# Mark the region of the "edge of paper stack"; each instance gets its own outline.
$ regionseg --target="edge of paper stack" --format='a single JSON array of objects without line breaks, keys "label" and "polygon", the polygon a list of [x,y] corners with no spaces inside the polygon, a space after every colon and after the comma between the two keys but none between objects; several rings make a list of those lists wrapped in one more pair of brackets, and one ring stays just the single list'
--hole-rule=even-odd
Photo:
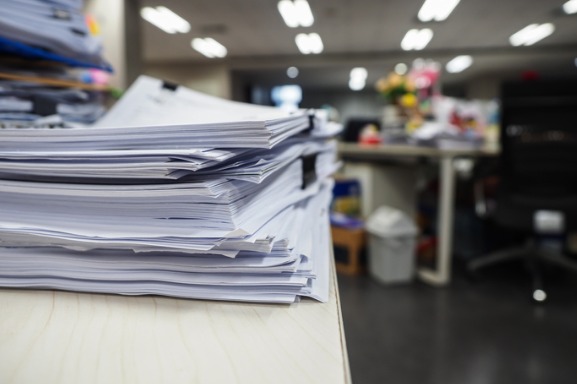
[{"label": "edge of paper stack", "polygon": [[229,101],[206,95],[142,75],[112,109],[93,126],[51,129],[46,127],[0,129],[0,287],[35,288],[134,295],[152,294],[186,298],[258,302],[291,303],[307,296],[323,302],[328,301],[331,248],[328,213],[332,192],[332,175],[339,167],[334,139],[341,126],[328,121],[321,111],[298,111],[290,113],[279,109]]}]

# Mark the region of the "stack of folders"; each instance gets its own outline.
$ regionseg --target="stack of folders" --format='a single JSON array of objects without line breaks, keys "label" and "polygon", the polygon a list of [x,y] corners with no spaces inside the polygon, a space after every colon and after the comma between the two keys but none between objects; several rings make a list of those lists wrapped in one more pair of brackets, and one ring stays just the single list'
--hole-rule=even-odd
[{"label": "stack of folders", "polygon": [[94,80],[105,76],[96,76],[99,70],[112,71],[102,57],[102,44],[91,32],[87,20],[83,14],[83,0],[0,0],[0,98],[0,126],[16,127],[20,126],[41,125],[91,124],[104,114],[105,87]]},{"label": "stack of folders", "polygon": [[339,166],[333,137],[340,131],[340,125],[329,122],[319,111],[288,112],[278,109],[223,100],[145,76],[139,78],[118,103],[94,127],[49,129],[0,129],[0,287],[43,288],[132,295],[153,294],[189,298],[284,303],[293,303],[301,297],[311,297],[323,302],[328,300],[331,247],[327,212],[332,190],[331,176]]}]

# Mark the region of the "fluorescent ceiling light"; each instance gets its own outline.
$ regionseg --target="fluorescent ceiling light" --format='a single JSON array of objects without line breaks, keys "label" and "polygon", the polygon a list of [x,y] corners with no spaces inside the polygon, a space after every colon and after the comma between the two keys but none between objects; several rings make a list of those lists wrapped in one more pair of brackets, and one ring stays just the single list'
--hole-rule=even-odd
[{"label": "fluorescent ceiling light", "polygon": [[426,0],[423,4],[418,13],[418,19],[423,22],[436,21],[441,21],[446,19],[451,13],[458,4],[460,0]]},{"label": "fluorescent ceiling light", "polygon": [[577,0],[570,0],[563,4],[563,11],[567,14],[572,14],[577,13]]},{"label": "fluorescent ceiling light", "polygon": [[169,9],[163,6],[157,6],[156,8],[148,7],[142,8],[140,13],[142,18],[154,25],[165,32],[170,34],[181,33],[188,33],[190,30],[190,24],[184,19]]},{"label": "fluorescent ceiling light", "polygon": [[298,48],[302,54],[318,54],[322,52],[324,48],[322,41],[320,37],[317,33],[309,33],[311,34],[300,33],[295,37],[295,41]]},{"label": "fluorescent ceiling light", "polygon": [[224,58],[227,54],[227,49],[221,44],[215,40],[211,38],[194,38],[191,42],[191,47],[203,55],[210,58]]},{"label": "fluorescent ceiling light", "polygon": [[300,26],[304,27],[308,27],[312,26],[314,22],[314,18],[308,2],[305,0],[282,0],[278,2],[278,9],[286,25],[292,28],[295,28]]},{"label": "fluorescent ceiling light", "polygon": [[531,24],[510,36],[509,41],[514,46],[528,46],[534,44],[550,35],[554,32],[555,28],[552,23],[545,23],[543,24]]},{"label": "fluorescent ceiling light", "polygon": [[312,26],[314,22],[314,18],[311,10],[307,0],[295,0],[294,2],[296,10],[300,20],[300,25],[303,27],[308,27]]},{"label": "fluorescent ceiling light", "polygon": [[416,29],[412,29],[407,32],[403,39],[401,43],[401,48],[404,50],[423,50],[433,37],[433,33],[431,29],[425,28],[420,30]]},{"label": "fluorescent ceiling light", "polygon": [[452,73],[458,73],[463,71],[472,65],[473,61],[472,57],[468,55],[461,55],[456,57],[451,60],[446,64],[446,68],[447,72]]}]

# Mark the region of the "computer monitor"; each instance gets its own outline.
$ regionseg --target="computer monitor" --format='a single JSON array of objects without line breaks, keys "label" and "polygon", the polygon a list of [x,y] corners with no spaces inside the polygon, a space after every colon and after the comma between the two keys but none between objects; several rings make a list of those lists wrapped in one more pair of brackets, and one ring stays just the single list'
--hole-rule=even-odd
[{"label": "computer monitor", "polygon": [[344,127],[343,132],[341,135],[341,139],[345,142],[358,142],[360,134],[363,128],[368,125],[372,125],[376,126],[379,131],[381,124],[380,119],[376,118],[356,117],[348,119]]}]

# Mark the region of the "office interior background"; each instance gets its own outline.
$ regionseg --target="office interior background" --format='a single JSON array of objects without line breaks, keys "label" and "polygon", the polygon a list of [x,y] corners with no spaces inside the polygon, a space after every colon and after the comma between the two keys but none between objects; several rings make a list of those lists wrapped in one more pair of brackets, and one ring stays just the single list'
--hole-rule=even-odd
[{"label": "office interior background", "polygon": [[[440,68],[439,90],[441,94],[462,99],[499,100],[501,84],[509,80],[546,79],[577,80],[577,2],[560,0],[523,1],[519,0],[454,1],[455,7],[445,19],[422,21],[419,16],[423,1],[379,0],[308,1],[315,20],[305,26],[288,27],[280,15],[277,2],[265,0],[227,1],[221,0],[113,1],[91,0],[86,7],[100,22],[108,58],[117,69],[112,84],[123,89],[140,73],[169,80],[209,94],[246,102],[272,103],[272,88],[283,85],[299,85],[302,91],[301,108],[318,108],[329,106],[338,112],[338,120],[344,124],[351,118],[381,118],[385,103],[375,90],[375,83],[401,63],[409,67],[417,60],[433,60]],[[472,281],[458,264],[464,258],[455,257],[454,280],[449,286],[437,290],[416,281],[407,284],[387,286],[378,283],[368,275],[338,276],[353,383],[505,383],[518,382],[543,383],[573,383],[577,374],[572,358],[577,355],[576,280],[569,274],[555,271],[549,282],[552,296],[546,305],[533,305],[527,295],[529,281],[518,267],[502,268],[483,276],[482,281]],[[484,245],[486,233],[477,229],[484,223],[455,215],[465,221],[456,226],[457,238],[462,244],[455,252]],[[186,20],[179,30],[164,30],[143,19],[143,9],[153,9],[159,6],[165,6]],[[318,33],[323,47],[305,54],[300,52],[295,41],[296,35]],[[512,35],[532,24],[542,32],[542,40],[535,36],[528,43],[513,43]],[[195,39],[215,39],[221,46],[209,58],[193,48]],[[429,41],[409,47],[402,44],[408,31],[428,29]],[[462,54],[471,58],[471,66],[452,74],[445,68],[448,62]],[[350,88],[351,70],[360,67],[366,69],[365,87]],[[472,184],[465,181],[459,187],[467,197]]]}]

